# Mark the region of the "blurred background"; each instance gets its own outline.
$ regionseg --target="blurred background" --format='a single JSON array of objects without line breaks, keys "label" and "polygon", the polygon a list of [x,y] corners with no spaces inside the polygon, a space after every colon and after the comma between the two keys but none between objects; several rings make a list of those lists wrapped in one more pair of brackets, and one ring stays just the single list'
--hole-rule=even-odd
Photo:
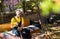
[{"label": "blurred background", "polygon": [[[41,20],[41,24],[43,27],[42,28],[43,28],[43,31],[45,31],[46,29],[47,28],[48,31],[50,31],[54,33],[54,36],[52,36],[57,38],[54,38],[54,39],[60,39],[59,37],[60,37],[60,0],[0,0],[0,27],[3,28],[4,31],[4,27],[1,26],[5,26],[5,27],[10,25],[10,21],[12,17],[14,17],[15,16],[15,11],[16,9],[21,9],[21,8],[23,9],[23,16],[24,16],[24,18],[32,20],[33,22],[34,20],[39,20],[40,19]],[[50,17],[54,18],[54,23],[51,24],[49,23],[49,19]],[[9,29],[9,27],[7,27],[7,29]],[[51,39],[53,39],[52,37]],[[5,29],[6,30],[6,28]],[[32,17],[32,18],[31,17]],[[58,38],[57,37],[58,37]]]},{"label": "blurred background", "polygon": [[[48,17],[53,14],[53,15],[57,15],[57,19],[60,19],[60,15],[59,17],[60,13],[60,0],[0,0],[0,23],[10,22],[11,16],[12,18],[15,14],[15,10],[18,8],[21,9],[19,8],[23,8],[24,13],[24,17],[29,17],[27,18],[33,19],[29,16],[32,14],[33,14],[37,13],[39,17],[37,17],[42,19]],[[43,18],[41,18],[42,15]]]}]

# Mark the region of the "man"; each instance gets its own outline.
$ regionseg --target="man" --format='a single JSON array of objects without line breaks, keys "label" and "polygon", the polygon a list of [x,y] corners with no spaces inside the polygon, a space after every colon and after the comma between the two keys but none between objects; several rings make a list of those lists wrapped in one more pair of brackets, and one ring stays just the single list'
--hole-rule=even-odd
[{"label": "man", "polygon": [[21,17],[22,11],[20,10],[16,10],[16,16],[15,16],[11,19],[11,23],[12,33],[16,35],[17,36],[22,36],[26,39],[31,39],[30,30],[24,28],[24,19],[25,18]]},{"label": "man", "polygon": [[21,17],[21,14],[24,12],[21,10],[16,10],[16,16],[14,16],[11,20],[11,28],[15,27],[17,25],[21,22],[21,27],[25,26],[24,25],[24,19],[25,18]]},{"label": "man", "polygon": [[[24,27],[24,18],[22,17],[21,16],[23,12],[23,11],[19,9],[17,10],[16,11],[16,16],[15,16],[11,19],[11,23],[12,33],[18,35],[16,36],[20,36],[19,31],[20,30]],[[15,31],[16,31],[16,32],[15,33]]]}]

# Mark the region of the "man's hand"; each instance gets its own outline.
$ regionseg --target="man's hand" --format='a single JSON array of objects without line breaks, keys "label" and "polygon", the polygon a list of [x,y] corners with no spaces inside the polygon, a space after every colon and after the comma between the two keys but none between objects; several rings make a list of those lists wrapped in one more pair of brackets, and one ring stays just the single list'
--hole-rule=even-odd
[{"label": "man's hand", "polygon": [[18,26],[17,22],[16,24],[11,24],[11,28],[17,27]]},{"label": "man's hand", "polygon": [[11,26],[11,28],[14,28],[16,26]]},{"label": "man's hand", "polygon": [[24,28],[21,27],[18,27],[17,30],[20,31]]}]

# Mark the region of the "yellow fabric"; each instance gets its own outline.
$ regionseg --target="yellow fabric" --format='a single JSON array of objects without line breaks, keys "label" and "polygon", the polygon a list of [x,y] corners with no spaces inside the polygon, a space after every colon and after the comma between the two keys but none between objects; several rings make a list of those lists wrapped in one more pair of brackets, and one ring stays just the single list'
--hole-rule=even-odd
[{"label": "yellow fabric", "polygon": [[[24,20],[22,16],[21,19],[20,18],[18,18],[15,16],[15,19],[14,19],[14,17],[11,19],[11,25],[16,25],[17,24],[17,22],[20,22],[22,20],[22,24],[24,24]],[[17,19],[15,20],[15,19]],[[16,21],[17,20],[17,22]]]}]

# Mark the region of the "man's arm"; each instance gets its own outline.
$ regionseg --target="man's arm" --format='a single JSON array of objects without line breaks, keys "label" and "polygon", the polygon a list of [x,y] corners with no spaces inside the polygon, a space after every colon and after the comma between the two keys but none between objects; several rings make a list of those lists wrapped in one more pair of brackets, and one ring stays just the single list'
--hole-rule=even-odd
[{"label": "man's arm", "polygon": [[18,27],[18,30],[22,30],[24,26],[24,18],[22,16],[21,27]]},{"label": "man's arm", "polygon": [[16,24],[14,18],[12,18],[11,21],[11,28],[14,28],[17,23]]}]

